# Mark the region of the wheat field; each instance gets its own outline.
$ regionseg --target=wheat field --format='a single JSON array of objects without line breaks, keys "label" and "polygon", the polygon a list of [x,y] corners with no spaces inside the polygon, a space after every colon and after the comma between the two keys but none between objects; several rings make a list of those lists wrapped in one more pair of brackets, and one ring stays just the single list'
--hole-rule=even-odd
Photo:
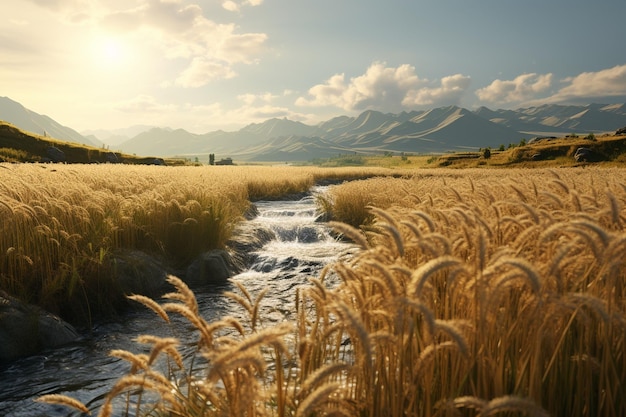
[{"label": "wheat field", "polygon": [[167,167],[128,165],[78,165],[0,164],[0,289],[27,302],[36,304],[73,322],[82,324],[91,322],[91,316],[110,314],[120,308],[121,290],[112,277],[112,257],[121,252],[140,249],[176,267],[183,266],[199,254],[207,250],[224,248],[235,227],[255,200],[276,198],[295,193],[304,193],[318,181],[365,177],[389,171],[382,170],[297,168],[293,167]]},{"label": "wheat field", "polygon": [[[407,178],[376,178],[335,186],[320,202],[336,231],[360,245],[359,254],[331,265],[297,292],[294,318],[279,325],[266,325],[258,312],[264,293],[251,294],[242,286],[227,294],[248,313],[247,323],[226,317],[217,322],[207,323],[199,314],[193,293],[176,277],[169,277],[176,290],[161,304],[142,296],[133,296],[167,322],[171,314],[183,315],[198,332],[197,361],[205,360],[209,365],[200,371],[180,357],[176,339],[140,336],[137,343],[149,347],[145,354],[114,350],[113,355],[129,362],[130,370],[109,393],[98,415],[247,416],[626,416],[625,302],[626,218],[626,170],[589,168],[542,170],[447,170],[417,171]],[[71,398],[54,395],[39,399],[90,411]],[[338,285],[327,285],[330,276],[340,281]]]}]

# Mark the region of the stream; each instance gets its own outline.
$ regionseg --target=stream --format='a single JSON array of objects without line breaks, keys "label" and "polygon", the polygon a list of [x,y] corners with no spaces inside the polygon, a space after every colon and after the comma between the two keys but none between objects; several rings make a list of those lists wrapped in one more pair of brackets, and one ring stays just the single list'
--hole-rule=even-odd
[{"label": "stream", "polygon": [[[113,384],[130,369],[128,363],[109,356],[111,349],[122,349],[137,353],[140,348],[132,339],[142,334],[177,337],[183,345],[194,343],[193,334],[184,330],[188,327],[184,320],[172,315],[172,324],[167,324],[146,308],[130,312],[121,319],[98,324],[78,342],[56,349],[18,360],[0,368],[0,417],[39,417],[76,416],[80,414],[66,407],[37,403],[33,399],[46,394],[63,394],[80,400],[92,410],[97,409]],[[333,239],[325,223],[316,221],[315,194],[324,190],[317,187],[311,195],[296,201],[257,201],[258,216],[248,221],[245,227],[270,229],[275,237],[253,254],[251,264],[248,269],[232,278],[243,283],[248,292],[256,294],[263,289],[269,288],[262,304],[262,319],[267,325],[285,320],[295,308],[295,291],[297,287],[306,284],[309,277],[316,277],[325,265],[355,250],[353,245]],[[233,302],[222,295],[225,290],[234,290],[232,283],[223,286],[194,289],[201,314],[209,322],[227,315],[241,317],[241,311]]]}]

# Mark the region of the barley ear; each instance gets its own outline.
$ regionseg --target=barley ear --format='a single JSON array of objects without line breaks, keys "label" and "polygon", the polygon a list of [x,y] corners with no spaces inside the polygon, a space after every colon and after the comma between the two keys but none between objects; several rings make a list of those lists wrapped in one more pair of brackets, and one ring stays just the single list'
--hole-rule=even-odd
[{"label": "barley ear", "polygon": [[506,395],[494,399],[488,402],[482,409],[480,415],[485,417],[495,415],[502,413],[515,412],[522,412],[526,415],[537,417],[550,417],[549,413],[529,399],[516,396],[510,396]]},{"label": "barley ear", "polygon": [[73,408],[86,414],[91,415],[91,413],[87,407],[81,402],[73,398],[64,395],[54,394],[50,394],[48,395],[44,395],[37,398],[35,401],[50,404],[61,405]]},{"label": "barley ear", "polygon": [[364,250],[368,249],[369,245],[366,239],[361,232],[357,229],[347,224],[339,222],[332,221],[329,222],[329,226],[336,231],[342,234],[350,239]]},{"label": "barley ear", "polygon": [[154,312],[165,321],[169,324],[170,320],[169,317],[163,308],[156,302],[152,299],[148,297],[141,295],[134,294],[127,296],[127,298],[133,300],[142,304],[150,309]]},{"label": "barley ear", "polygon": [[455,257],[446,255],[431,260],[421,266],[413,273],[410,286],[411,293],[417,295],[421,294],[423,287],[430,276],[442,269],[454,266],[460,266],[461,262]]}]

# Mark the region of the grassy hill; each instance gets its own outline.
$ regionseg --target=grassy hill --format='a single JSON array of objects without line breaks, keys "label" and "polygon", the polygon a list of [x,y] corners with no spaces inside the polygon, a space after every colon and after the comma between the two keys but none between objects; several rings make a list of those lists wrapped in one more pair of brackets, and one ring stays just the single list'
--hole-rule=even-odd
[{"label": "grassy hill", "polygon": [[88,146],[76,143],[63,141],[26,132],[10,124],[0,121],[0,162],[55,162],[78,163],[108,163],[143,164],[157,164],[180,165],[184,161],[173,159],[165,160],[153,157],[142,157],[116,152],[112,152],[106,149]]},{"label": "grassy hill", "polygon": [[[512,145],[507,149],[501,150],[490,149],[488,158],[485,158],[485,152],[452,152],[441,154],[421,154],[384,152],[384,155],[368,156],[348,154],[327,158],[317,158],[311,164],[328,167],[349,166],[375,166],[393,168],[436,168],[440,167],[461,168],[488,167],[535,167],[540,168],[584,165],[589,164],[596,164],[618,166],[626,166],[626,134],[619,135],[604,135],[597,137],[577,137],[573,136],[544,138],[529,144],[523,143]],[[589,157],[585,160],[576,160],[575,155],[579,147],[589,150]]]},{"label": "grassy hill", "polygon": [[[626,135],[617,135],[607,134],[596,138],[592,135],[585,137],[572,136],[557,138],[545,138],[528,144],[522,143],[505,150],[491,150],[489,158],[485,158],[484,152],[451,153],[443,155],[436,160],[431,160],[432,165],[463,168],[480,166],[499,167],[540,167],[563,166],[575,166],[587,164],[626,165]],[[575,156],[580,147],[588,151],[588,157],[577,160]]]}]

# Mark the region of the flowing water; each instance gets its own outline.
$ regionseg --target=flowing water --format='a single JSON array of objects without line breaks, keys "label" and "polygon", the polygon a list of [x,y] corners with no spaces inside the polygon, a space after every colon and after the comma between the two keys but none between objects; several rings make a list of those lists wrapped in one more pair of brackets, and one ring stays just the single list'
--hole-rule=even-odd
[{"label": "flowing water", "polygon": [[[33,399],[45,394],[65,394],[82,401],[91,409],[96,408],[113,384],[129,370],[127,362],[110,357],[108,353],[113,349],[123,349],[138,353],[139,347],[132,339],[142,334],[178,337],[184,345],[193,343],[193,336],[182,319],[173,318],[173,324],[167,325],[151,311],[140,309],[129,313],[121,320],[98,324],[91,333],[77,343],[16,361],[0,368],[0,417],[47,417],[79,415],[64,407],[37,403]],[[270,230],[274,237],[250,257],[251,263],[248,269],[234,278],[244,284],[247,290],[253,294],[268,288],[263,304],[262,318],[267,324],[283,321],[295,308],[295,288],[306,284],[308,278],[317,276],[325,265],[354,250],[353,246],[334,239],[325,224],[316,221],[316,208],[313,195],[297,201],[273,201],[256,203],[259,212],[257,217],[247,223],[244,227]],[[225,290],[233,290],[230,284],[223,287],[195,289],[201,315],[209,322],[225,315],[240,316],[240,309],[221,294]]]}]

